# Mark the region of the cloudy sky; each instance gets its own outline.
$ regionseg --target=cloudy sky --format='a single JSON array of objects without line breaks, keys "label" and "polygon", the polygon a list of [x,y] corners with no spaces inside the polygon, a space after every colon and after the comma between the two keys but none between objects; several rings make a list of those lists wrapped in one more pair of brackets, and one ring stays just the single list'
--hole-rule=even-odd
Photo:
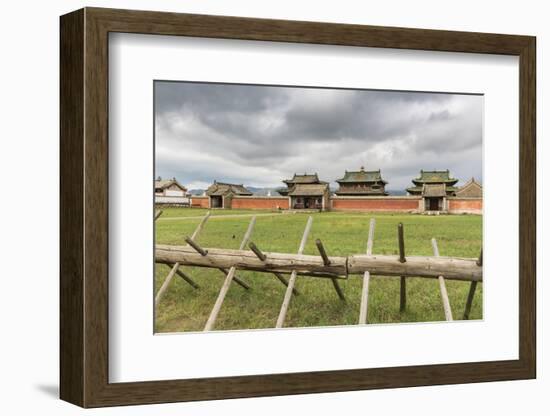
[{"label": "cloudy sky", "polygon": [[381,169],[390,190],[402,190],[411,185],[411,179],[417,176],[420,170],[447,169],[462,183],[472,177],[482,182],[482,121],[483,97],[471,95],[281,87],[156,81],[155,86],[155,131],[156,175],[165,178],[175,177],[190,189],[205,188],[215,180],[261,187],[280,187],[283,179],[292,177],[294,173],[318,173],[321,179],[332,183],[343,176],[345,170],[357,170],[362,166],[369,170]]}]

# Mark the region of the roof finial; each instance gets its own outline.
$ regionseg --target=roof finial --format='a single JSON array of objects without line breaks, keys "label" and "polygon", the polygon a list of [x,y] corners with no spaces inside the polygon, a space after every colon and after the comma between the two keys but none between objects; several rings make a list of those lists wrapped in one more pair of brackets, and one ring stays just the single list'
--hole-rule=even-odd
[{"label": "roof finial", "polygon": [[365,169],[363,165],[360,167],[360,171],[364,171]]}]

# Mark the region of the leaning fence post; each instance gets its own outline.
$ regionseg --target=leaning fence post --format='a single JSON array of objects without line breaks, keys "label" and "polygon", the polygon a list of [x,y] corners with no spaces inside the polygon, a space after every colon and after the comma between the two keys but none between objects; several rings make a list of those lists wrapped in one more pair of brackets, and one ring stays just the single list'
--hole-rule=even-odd
[{"label": "leaning fence post", "polygon": [[[359,324],[367,324],[368,300],[370,278],[370,272],[365,270],[363,277],[363,284],[362,289],[360,311],[359,320]],[[369,228],[366,255],[372,255],[375,224],[375,219],[371,218]]]},{"label": "leaning fence post", "polygon": [[[320,239],[316,239],[315,243],[322,258],[325,266],[329,266],[330,265],[330,261],[327,254],[325,249]],[[343,292],[339,285],[339,284],[336,278],[331,278],[331,280],[335,289],[337,293],[337,294],[341,300],[345,300],[345,297]]]},{"label": "leaning fence post", "polygon": [[[179,270],[179,263],[175,263],[170,272],[163,283],[159,291],[155,297],[155,308],[159,303],[169,285],[175,275]],[[201,220],[194,231],[191,238],[195,239],[203,228],[210,216],[210,212],[209,210]],[[198,285],[194,282],[188,277],[187,277],[186,281],[194,287],[198,288]],[[162,210],[156,213],[155,220],[162,214]]]},{"label": "leaning fence post", "polygon": [[[445,283],[443,275],[438,277],[438,278],[443,305],[446,321],[453,321],[452,312]],[[439,257],[439,252],[436,239],[432,237],[431,243],[432,241],[432,246],[435,257]]]},{"label": "leaning fence post", "polygon": [[[208,250],[203,249],[202,247],[191,238],[189,237],[185,237],[185,240],[188,244],[190,246],[196,251],[204,257],[208,255]],[[247,290],[251,287],[236,276],[232,278],[234,279],[233,280],[242,287]],[[222,268],[219,268],[220,271],[227,276],[230,270]]]},{"label": "leaning fence post", "polygon": [[[295,285],[297,274],[296,270],[293,270],[289,279],[287,289],[284,298],[276,324],[276,328],[280,328],[283,327],[284,322],[286,315],[290,302],[293,291]],[[314,218],[310,216],[308,219],[302,238],[298,251],[298,254],[302,254],[304,250],[311,227],[313,219]]]},{"label": "leaning fence post", "polygon": [[[253,242],[249,242],[249,247],[258,258],[263,262],[267,261],[267,257]],[[272,273],[281,283],[287,287],[288,287],[288,282],[285,277],[281,274],[277,272],[272,272]],[[295,295],[299,295],[299,293],[297,289],[293,288],[293,294]]]},{"label": "leaning fence post", "polygon": [[[405,253],[404,236],[403,224],[399,222],[398,227],[398,233],[399,255],[399,261],[404,264],[406,261]],[[400,276],[400,312],[404,312],[406,308],[406,280],[405,276]]]},{"label": "leaning fence post", "polygon": [[[464,312],[463,318],[464,320],[468,320],[477,286],[477,281],[472,281],[470,285],[470,287]],[[479,267],[483,267],[483,252],[481,249],[479,257],[476,263]]]},{"label": "leaning fence post", "polygon": [[[205,326],[204,331],[208,331],[212,330],[215,324],[216,320],[221,308],[226,295],[233,280],[236,271],[236,267],[231,267],[228,272],[221,288],[214,306],[210,314]],[[239,250],[243,250],[246,244],[250,238],[256,221],[256,216],[253,216],[250,222],[246,232],[241,242]]]}]

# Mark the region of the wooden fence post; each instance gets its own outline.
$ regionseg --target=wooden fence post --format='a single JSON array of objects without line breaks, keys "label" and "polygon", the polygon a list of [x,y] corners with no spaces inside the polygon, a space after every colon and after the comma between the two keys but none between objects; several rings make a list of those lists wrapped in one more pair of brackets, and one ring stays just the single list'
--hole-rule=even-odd
[{"label": "wooden fence post", "polygon": [[[452,312],[445,283],[443,275],[438,277],[441,296],[442,298],[443,305],[446,321],[453,321]],[[432,241],[432,246],[435,257],[439,257],[439,252],[436,239],[432,237],[431,243]]]},{"label": "wooden fence post", "polygon": [[[360,310],[359,319],[359,324],[367,324],[368,303],[368,299],[370,278],[370,272],[365,270],[363,277],[363,285],[362,289]],[[373,247],[373,242],[375,226],[375,219],[371,217],[369,228],[366,255],[372,255]]]},{"label": "wooden fence post", "polygon": [[[297,271],[293,270],[289,279],[287,289],[284,298],[276,324],[276,328],[281,328],[283,327],[289,305],[295,284],[297,275]],[[304,250],[311,227],[313,219],[314,218],[310,216],[308,219],[302,238],[298,251],[298,254],[302,254]]]},{"label": "wooden fence post", "polygon": [[[405,252],[404,237],[404,233],[403,224],[399,222],[398,227],[398,234],[399,256],[399,260],[402,264],[406,262]],[[406,280],[405,276],[400,276],[400,312],[404,312],[406,309]]]},{"label": "wooden fence post", "polygon": [[[179,270],[179,264],[177,261],[172,268],[170,272],[165,279],[159,291],[155,297],[155,307],[159,304],[170,283],[175,275]],[[210,211],[208,211],[198,224],[193,233],[191,238],[195,239],[203,228],[210,216]],[[183,279],[194,287],[198,289],[198,286],[192,279],[187,276],[187,279]],[[156,213],[159,214],[155,216],[155,221],[163,212],[161,211]]]},{"label": "wooden fence post", "polygon": [[[472,281],[470,285],[470,287],[464,312],[463,318],[464,320],[468,320],[477,286],[477,282],[476,281]],[[481,249],[480,254],[478,260],[476,264],[480,267],[484,266],[483,265],[483,252]]]},{"label": "wooden fence post", "polygon": [[[325,266],[329,266],[330,265],[330,261],[327,254],[325,249],[320,239],[316,239],[316,245],[319,251],[325,265]],[[332,278],[331,280],[337,294],[341,300],[345,300],[345,297],[343,292],[339,285],[339,284],[336,278]]]},{"label": "wooden fence post", "polygon": [[[252,242],[249,242],[249,247],[253,252],[262,262],[266,262],[267,258],[263,252]],[[288,282],[285,277],[281,274],[277,272],[272,272],[275,277],[285,286],[288,287]],[[299,293],[294,287],[293,289],[293,294],[295,295],[299,295]]]},{"label": "wooden fence post", "polygon": [[[206,324],[203,331],[208,331],[212,330],[214,326],[224,300],[233,279],[236,271],[236,267],[231,267],[228,272],[221,288],[214,306],[210,314]],[[243,238],[239,249],[242,250],[250,238],[256,221],[256,216],[253,216],[250,222],[247,230]]]}]

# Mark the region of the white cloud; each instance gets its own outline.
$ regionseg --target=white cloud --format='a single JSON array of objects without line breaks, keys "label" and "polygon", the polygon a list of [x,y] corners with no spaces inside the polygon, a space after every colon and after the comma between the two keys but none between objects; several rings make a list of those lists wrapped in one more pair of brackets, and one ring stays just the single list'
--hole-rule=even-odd
[{"label": "white cloud", "polygon": [[344,171],[357,169],[363,165],[368,169],[381,169],[390,189],[403,190],[420,169],[450,169],[453,175],[465,181],[474,176],[481,181],[482,110],[483,100],[481,96],[425,93],[276,87],[216,84],[157,82],[155,86],[156,124],[156,174],[165,177],[175,177],[190,188],[203,188],[214,180],[243,183],[250,186],[282,186],[281,181],[296,173],[317,172],[322,179],[332,182],[343,175]]}]

